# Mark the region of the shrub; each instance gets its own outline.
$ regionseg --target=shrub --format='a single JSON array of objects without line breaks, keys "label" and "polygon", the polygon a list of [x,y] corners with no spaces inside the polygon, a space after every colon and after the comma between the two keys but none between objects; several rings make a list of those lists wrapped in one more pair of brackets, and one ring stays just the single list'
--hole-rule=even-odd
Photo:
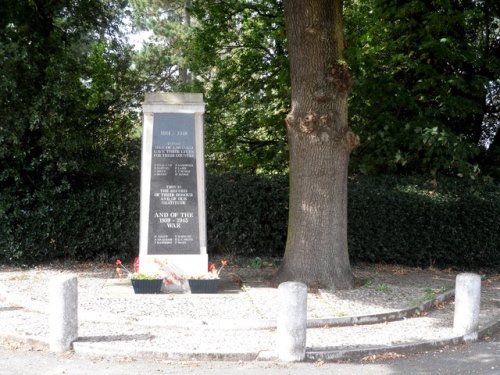
[{"label": "shrub", "polygon": [[[500,239],[500,187],[494,183],[442,177],[435,188],[428,177],[380,176],[376,177],[358,176],[349,178],[348,238],[350,257],[354,261],[385,262],[416,266],[456,267],[460,268],[499,267]],[[105,260],[114,256],[130,260],[138,251],[139,215],[139,182],[135,171],[101,182],[61,191],[42,190],[28,198],[14,200],[7,190],[0,192],[0,262],[31,264],[56,259]],[[266,176],[232,173],[219,175],[207,175],[207,229],[209,254],[282,257],[286,242],[288,199],[288,181],[286,176],[278,175]]]},{"label": "shrub", "polygon": [[500,187],[492,183],[471,180],[440,177],[437,187],[432,187],[430,179],[423,177],[409,177],[380,176],[352,178],[349,184],[349,247],[351,257],[355,260],[396,263],[416,266],[499,267],[500,233]]},{"label": "shrub", "polygon": [[286,176],[278,175],[266,176],[232,173],[219,175],[207,175],[207,236],[209,251],[215,253],[222,253],[247,256],[257,254],[276,256],[282,255],[286,239],[288,204],[288,180]]},{"label": "shrub", "polygon": [[31,196],[29,204],[22,200],[12,200],[12,196],[0,193],[0,262],[14,264],[34,264],[57,259],[74,260],[105,260],[112,256],[128,258],[135,254],[138,246],[139,192],[137,179],[113,179],[90,186],[84,186],[64,191],[39,190]]},{"label": "shrub", "polygon": [[[415,266],[498,267],[500,247],[500,187],[492,183],[471,180],[441,177],[435,189],[427,177],[380,176],[376,177],[361,176],[349,178],[348,240],[350,256],[353,261],[362,261],[396,263]],[[231,174],[209,176],[207,186],[208,243],[210,252],[244,255],[282,256],[286,244],[287,202],[288,183],[285,176],[252,176]]]}]

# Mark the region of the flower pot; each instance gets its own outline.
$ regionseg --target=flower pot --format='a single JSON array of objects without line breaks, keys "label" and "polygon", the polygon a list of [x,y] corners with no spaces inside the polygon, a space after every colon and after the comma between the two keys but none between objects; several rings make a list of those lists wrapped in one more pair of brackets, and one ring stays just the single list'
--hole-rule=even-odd
[{"label": "flower pot", "polygon": [[191,293],[217,293],[219,288],[220,283],[220,279],[189,279],[188,281],[191,291]]},{"label": "flower pot", "polygon": [[132,279],[131,281],[135,294],[157,294],[161,293],[162,283],[163,285],[163,279],[143,280],[145,279]]}]

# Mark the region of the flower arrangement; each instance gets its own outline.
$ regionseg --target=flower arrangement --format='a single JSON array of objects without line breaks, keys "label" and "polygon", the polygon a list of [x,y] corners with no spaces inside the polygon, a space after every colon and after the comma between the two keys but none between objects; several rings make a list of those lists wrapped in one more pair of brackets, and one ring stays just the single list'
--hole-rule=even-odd
[{"label": "flower arrangement", "polygon": [[193,280],[204,280],[219,279],[220,274],[223,268],[229,264],[229,260],[224,259],[220,261],[221,265],[221,266],[218,270],[216,266],[213,262],[208,262],[208,270],[207,274],[199,275],[192,275],[188,277],[188,279]]},{"label": "flower arrangement", "polygon": [[158,264],[159,272],[156,274],[139,273],[139,259],[137,256],[134,261],[134,268],[132,272],[123,265],[120,259],[117,259],[115,263],[115,271],[119,278],[130,278],[133,282],[139,280],[162,280],[164,287],[164,291],[186,291],[188,281],[191,286],[191,281],[201,281],[205,280],[210,281],[218,281],[223,268],[229,264],[228,260],[224,259],[220,261],[221,266],[218,270],[214,262],[208,262],[208,273],[200,276],[180,276],[180,274],[173,266],[169,265],[167,261],[163,261],[156,259],[153,261]]},{"label": "flower arrangement", "polygon": [[219,277],[222,270],[229,262],[226,260],[221,260],[221,267],[217,271],[216,265],[210,261],[208,264],[208,273],[199,277],[190,277],[188,281],[191,293],[217,293],[219,289],[220,283],[221,281]]},{"label": "flower arrangement", "polygon": [[182,286],[183,282],[185,281],[183,277],[179,276],[177,272],[170,266],[169,265],[167,261],[161,261],[155,257],[154,261],[159,267],[162,271],[163,277],[165,284],[166,285],[173,285]]},{"label": "flower arrangement", "polygon": [[[126,268],[123,264],[120,259],[117,259],[115,263],[115,271],[119,278],[123,279],[124,278],[129,278],[135,280],[149,280],[162,279],[161,275],[155,274],[148,274],[139,272],[139,257],[135,257],[134,262],[134,267],[132,272]],[[126,274],[125,276],[124,271]]]},{"label": "flower arrangement", "polygon": [[117,276],[121,279],[126,278],[126,277],[123,272],[124,271],[126,272],[127,276],[128,277],[131,273],[122,263],[120,259],[117,259],[115,263],[115,272]]},{"label": "flower arrangement", "polygon": [[221,263],[221,267],[217,270],[216,266],[214,263],[210,262],[208,264],[208,275],[207,279],[219,279],[220,272],[221,272],[223,268],[229,264],[229,262],[227,259],[223,259],[219,262]]},{"label": "flower arrangement", "polygon": [[117,259],[115,263],[115,270],[117,275],[121,278],[125,278],[124,272],[126,273],[127,277],[131,279],[132,284],[135,294],[156,294],[161,293],[163,283],[163,279],[160,275],[156,274],[148,274],[139,272],[139,259],[137,256],[134,261],[134,272],[130,272],[122,263],[120,259]]}]

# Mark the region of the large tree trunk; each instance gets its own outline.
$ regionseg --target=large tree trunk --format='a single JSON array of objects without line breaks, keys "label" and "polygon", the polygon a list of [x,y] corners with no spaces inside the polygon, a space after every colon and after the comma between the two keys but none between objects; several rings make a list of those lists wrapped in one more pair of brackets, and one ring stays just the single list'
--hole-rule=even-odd
[{"label": "large tree trunk", "polygon": [[292,87],[292,108],[286,119],[290,158],[290,193],[288,235],[284,259],[276,278],[278,282],[289,280],[301,281],[310,286],[344,289],[353,287],[353,278],[349,261],[347,243],[347,180],[349,155],[359,141],[356,135],[349,130],[347,122],[347,98],[351,83],[350,72],[343,55],[344,41],[341,0],[289,0],[284,2]]}]

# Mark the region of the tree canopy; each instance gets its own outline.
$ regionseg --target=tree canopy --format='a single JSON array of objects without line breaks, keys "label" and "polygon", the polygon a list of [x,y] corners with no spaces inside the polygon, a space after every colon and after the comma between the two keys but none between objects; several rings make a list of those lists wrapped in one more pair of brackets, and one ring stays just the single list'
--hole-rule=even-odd
[{"label": "tree canopy", "polygon": [[[345,2],[347,56],[353,73],[354,84],[350,99],[349,120],[361,139],[361,146],[352,156],[351,171],[355,173],[442,173],[475,176],[480,170],[487,171],[495,164],[494,155],[500,142],[494,141],[499,122],[499,5],[490,1],[401,1],[351,0]],[[154,48],[164,48],[164,56],[182,56],[182,65],[193,73],[192,85],[180,87],[204,92],[207,103],[207,166],[214,170],[244,170],[261,173],[287,171],[287,149],[282,118],[289,107],[288,53],[285,42],[282,2],[267,0],[233,0],[210,2],[195,0],[191,2],[153,1],[141,1],[162,10],[155,17],[186,5],[192,20],[191,25],[183,28],[183,53],[176,53],[179,44],[157,43]],[[155,23],[155,34],[162,37],[178,35],[179,28]]]},{"label": "tree canopy", "polygon": [[[192,23],[188,27],[183,20],[183,6],[188,2],[164,1],[143,1],[135,0],[139,19],[138,24],[147,28],[148,21],[153,25],[150,29],[155,35],[151,43],[146,44],[141,57],[148,75],[160,68],[163,73],[153,73],[156,77],[169,76],[149,88],[154,89],[191,90],[203,92],[207,103],[206,120],[206,167],[213,171],[242,170],[252,173],[267,173],[287,171],[287,151],[283,118],[289,106],[290,85],[286,49],[284,45],[285,37],[282,2],[262,0],[258,1],[231,0],[223,2],[210,2],[193,0],[188,8]],[[186,68],[192,73],[193,81],[187,84],[179,79],[178,68]],[[158,64],[157,53],[169,64]]]},{"label": "tree canopy", "polygon": [[434,172],[476,174],[480,168],[478,155],[485,152],[485,140],[490,141],[499,124],[498,110],[500,102],[492,93],[497,90],[500,65],[499,5],[488,1],[368,1],[351,1],[347,7],[348,52],[355,79],[354,90],[350,100],[352,125],[360,134],[362,142],[354,168],[366,173],[395,172]]},{"label": "tree canopy", "polygon": [[[136,99],[137,84],[131,70],[131,49],[122,43],[119,27],[126,1],[105,2],[96,0],[71,0],[35,1],[3,1],[0,11],[0,130],[0,210],[3,250],[8,249],[10,258],[16,258],[16,248],[25,248],[23,243],[29,236],[23,236],[23,229],[31,222],[44,222],[44,218],[50,217],[50,201],[66,199],[66,193],[97,184],[111,176],[118,176],[132,165],[128,160],[135,157],[133,135],[138,116],[131,109],[131,105]],[[39,234],[34,226],[32,231],[41,236],[35,240],[47,245],[47,251],[55,246],[49,229],[41,229]]]}]

